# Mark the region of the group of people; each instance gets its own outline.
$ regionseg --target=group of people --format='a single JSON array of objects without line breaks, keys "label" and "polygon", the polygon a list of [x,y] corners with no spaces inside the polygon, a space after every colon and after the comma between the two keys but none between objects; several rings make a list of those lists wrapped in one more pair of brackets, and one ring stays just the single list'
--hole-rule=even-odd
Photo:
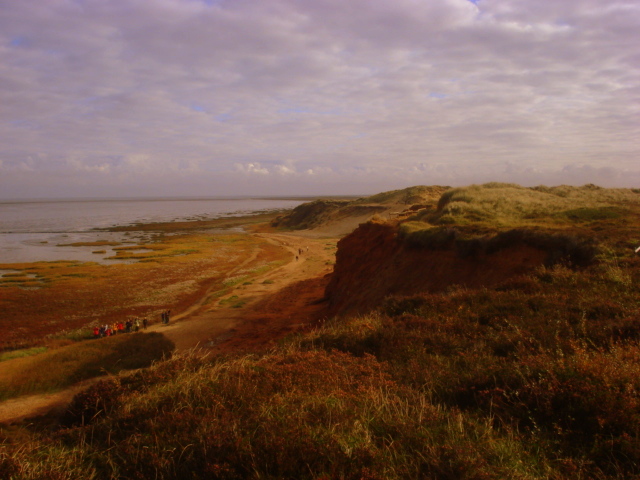
[{"label": "group of people", "polygon": [[[147,318],[135,318],[132,320],[128,320],[125,322],[119,322],[93,327],[93,333],[95,338],[101,338],[123,333],[139,332],[141,328],[147,330],[148,324]],[[161,320],[162,324],[168,324],[170,319],[171,310],[167,310],[162,312],[161,313]]]},{"label": "group of people", "polygon": [[128,320],[125,322],[117,322],[110,325],[108,324],[94,327],[93,333],[95,338],[109,337],[113,335],[125,333],[138,332],[141,328],[146,329],[148,325],[148,319],[143,317],[142,322],[137,317],[133,320]]}]

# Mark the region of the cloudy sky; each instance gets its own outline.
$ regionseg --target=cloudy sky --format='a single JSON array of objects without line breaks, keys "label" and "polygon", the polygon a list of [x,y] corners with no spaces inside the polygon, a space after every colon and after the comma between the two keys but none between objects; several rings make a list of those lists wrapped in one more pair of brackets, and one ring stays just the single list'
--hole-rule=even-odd
[{"label": "cloudy sky", "polygon": [[0,0],[0,198],[35,197],[182,195],[363,194],[421,184],[461,185],[506,180],[524,185],[597,184],[604,186],[640,187],[640,8],[639,0],[11,0]]}]

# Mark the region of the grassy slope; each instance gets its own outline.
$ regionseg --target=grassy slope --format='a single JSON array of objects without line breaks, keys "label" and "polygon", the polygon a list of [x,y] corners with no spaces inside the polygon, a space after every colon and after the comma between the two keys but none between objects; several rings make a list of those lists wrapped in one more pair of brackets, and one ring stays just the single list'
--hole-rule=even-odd
[{"label": "grassy slope", "polygon": [[[596,264],[577,270],[559,266],[514,278],[496,288],[476,290],[454,289],[445,293],[388,299],[379,311],[360,317],[334,319],[313,333],[294,339],[269,355],[209,360],[188,356],[173,358],[129,377],[108,379],[77,397],[65,421],[68,428],[54,433],[23,432],[19,441],[12,444],[8,430],[5,451],[0,450],[0,476],[11,478],[364,478],[373,479],[436,478],[458,479],[515,478],[633,478],[640,474],[640,261],[629,248],[640,240],[640,223],[627,221],[638,216],[639,208],[634,191],[596,191],[599,199],[567,188],[563,199],[583,194],[577,204],[561,201],[558,208],[534,201],[537,228],[567,228],[597,235],[601,253]],[[517,219],[531,220],[527,213],[493,223],[487,212],[528,210],[527,201],[496,196],[496,188],[519,192],[522,187],[490,185],[448,195],[467,194],[470,210],[484,212],[475,227],[486,232],[522,226]],[[569,217],[567,210],[620,207],[623,218],[597,213]],[[475,226],[467,212],[457,216],[449,212],[459,229]],[[451,202],[443,200],[438,215],[417,219],[436,223]],[[524,189],[526,195],[547,194],[545,189]],[[499,200],[504,210],[480,205],[494,205]],[[560,221],[548,212],[558,212]]]},{"label": "grassy slope", "polygon": [[511,184],[492,183],[448,190],[440,199],[437,212],[426,217],[427,221],[438,224],[468,225],[483,226],[494,229],[543,226],[561,228],[566,228],[572,224],[621,219],[630,213],[629,206],[640,204],[640,194],[629,189],[606,189],[590,185],[579,187],[542,187],[526,188]]},{"label": "grassy slope", "polygon": [[326,199],[305,203],[295,208],[287,215],[279,217],[272,222],[273,226],[278,228],[296,230],[316,228],[349,217],[361,217],[370,218],[374,215],[397,210],[415,204],[434,203],[448,187],[432,186],[415,186],[399,190],[394,190],[352,200],[332,200]]}]

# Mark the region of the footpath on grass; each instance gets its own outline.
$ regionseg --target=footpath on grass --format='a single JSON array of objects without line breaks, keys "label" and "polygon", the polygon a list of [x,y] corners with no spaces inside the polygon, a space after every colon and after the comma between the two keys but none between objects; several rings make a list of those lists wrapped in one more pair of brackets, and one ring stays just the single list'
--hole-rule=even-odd
[{"label": "footpath on grass", "polygon": [[[160,332],[175,343],[177,352],[201,349],[222,353],[254,352],[270,348],[286,335],[312,327],[324,317],[324,292],[335,256],[335,245],[337,238],[316,238],[291,234],[273,233],[253,233],[265,240],[289,251],[291,255],[288,262],[263,274],[255,277],[249,283],[232,286],[222,295],[217,291],[208,291],[199,300],[184,311],[174,313],[169,324],[154,324],[146,330]],[[96,378],[58,392],[25,396],[0,402],[0,423],[14,423],[49,414],[54,416],[64,410],[75,394],[101,378]],[[227,273],[227,278],[232,279],[251,261],[250,257]]]},{"label": "footpath on grass", "polygon": [[[265,233],[256,235],[291,252],[291,261],[256,278],[249,283],[238,285],[222,296],[215,292],[208,292],[195,304],[185,311],[172,317],[169,325],[157,324],[148,330],[160,332],[174,342],[177,351],[202,348],[225,352],[250,351],[273,345],[285,335],[310,326],[322,316],[324,291],[335,256],[334,241],[308,238],[294,235]],[[242,269],[244,262],[228,274],[229,279]]]}]

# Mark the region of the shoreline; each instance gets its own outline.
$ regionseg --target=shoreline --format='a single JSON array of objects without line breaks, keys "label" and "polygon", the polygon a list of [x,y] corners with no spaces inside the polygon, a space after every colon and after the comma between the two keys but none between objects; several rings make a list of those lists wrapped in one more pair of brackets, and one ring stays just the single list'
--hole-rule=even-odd
[{"label": "shoreline", "polygon": [[95,262],[105,265],[113,265],[121,260],[114,257],[116,253],[113,248],[107,248],[104,257],[100,257],[97,243],[112,244],[108,247],[117,247],[125,245],[144,245],[161,241],[163,236],[202,232],[213,235],[244,234],[247,227],[260,223],[267,223],[278,216],[290,211],[290,209],[273,209],[273,210],[253,212],[245,215],[237,215],[206,219],[191,219],[187,218],[164,222],[153,222],[118,225],[107,227],[96,227],[90,230],[50,232],[1,232],[0,236],[4,241],[4,247],[15,257],[16,261],[9,261],[0,251],[0,269],[5,270],[11,269],[11,265],[56,261]]},{"label": "shoreline", "polygon": [[369,194],[361,195],[308,195],[270,196],[266,195],[256,196],[193,196],[159,197],[155,196],[145,197],[89,197],[67,198],[63,197],[57,198],[12,198],[0,199],[0,204],[33,203],[48,203],[95,202],[119,202],[124,201],[139,202],[150,201],[148,202],[165,201],[198,201],[202,200],[207,201],[211,200],[220,201],[254,200],[297,201],[305,202],[322,199],[323,200],[358,199]]}]

